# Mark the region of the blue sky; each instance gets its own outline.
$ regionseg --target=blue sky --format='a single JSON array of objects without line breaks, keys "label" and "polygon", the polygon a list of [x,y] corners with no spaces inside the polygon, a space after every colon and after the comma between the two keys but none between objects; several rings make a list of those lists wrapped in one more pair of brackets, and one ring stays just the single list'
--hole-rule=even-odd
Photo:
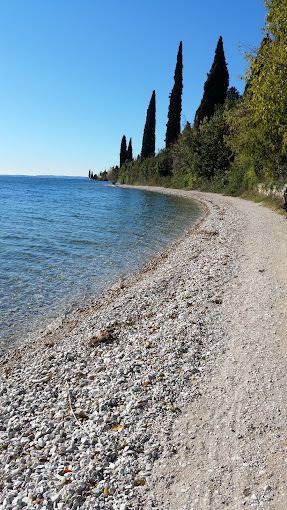
[{"label": "blue sky", "polygon": [[183,40],[184,85],[182,125],[187,120],[193,120],[195,111],[202,97],[203,85],[212,62],[218,37],[222,34],[230,76],[230,84],[242,90],[244,85],[240,78],[246,66],[243,51],[254,48],[260,43],[265,13],[262,0],[244,0],[233,2],[229,0],[207,0],[203,1],[185,0],[102,0],[0,0],[0,173],[86,175],[89,168],[97,172],[117,163],[120,143],[123,134],[133,139],[134,153],[140,152],[146,110],[153,88],[157,94],[157,149],[163,148],[169,95],[173,82],[173,76],[179,40]]}]

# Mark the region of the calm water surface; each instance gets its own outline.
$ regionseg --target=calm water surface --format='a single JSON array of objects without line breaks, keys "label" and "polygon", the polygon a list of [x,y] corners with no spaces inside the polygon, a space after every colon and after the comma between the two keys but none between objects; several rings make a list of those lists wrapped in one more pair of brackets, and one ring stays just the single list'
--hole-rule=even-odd
[{"label": "calm water surface", "polygon": [[118,279],[138,269],[173,240],[180,236],[187,227],[199,217],[200,209],[194,202],[160,194],[133,189],[124,189],[110,186],[106,183],[96,182],[83,178],[0,176],[0,341],[2,345],[9,345],[26,337],[28,333],[62,315],[76,306],[82,305]]}]

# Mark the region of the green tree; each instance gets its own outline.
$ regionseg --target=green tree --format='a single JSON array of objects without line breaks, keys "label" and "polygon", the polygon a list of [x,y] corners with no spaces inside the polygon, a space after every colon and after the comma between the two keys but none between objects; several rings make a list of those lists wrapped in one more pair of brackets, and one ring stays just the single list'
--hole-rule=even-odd
[{"label": "green tree", "polygon": [[243,99],[240,104],[238,109],[232,112],[229,120],[231,130],[230,145],[235,153],[235,165],[244,171],[244,179],[250,186],[259,181],[285,180],[287,176],[287,71],[286,57],[287,37],[287,5],[285,0],[266,0],[267,14],[264,38],[256,54],[246,56],[250,63],[247,75],[247,84]]},{"label": "green tree", "polygon": [[127,161],[129,162],[133,161],[133,155],[132,142],[132,138],[130,138],[127,151]]},{"label": "green tree", "polygon": [[187,122],[176,144],[174,144],[171,150],[172,166],[173,180],[172,184],[176,187],[192,188],[196,178],[193,170],[194,162],[194,151],[197,134],[196,130],[192,128],[190,123]]},{"label": "green tree", "polygon": [[249,68],[246,73],[246,81],[244,93],[244,97],[249,92],[251,92],[249,88],[252,82],[256,79],[260,79],[262,72],[264,73],[264,67],[262,61],[262,56],[263,52],[268,51],[268,46],[272,42],[269,34],[265,34],[258,50],[255,54],[246,54],[246,58],[250,64]]},{"label": "green tree", "polygon": [[169,105],[167,126],[165,142],[166,142],[166,148],[168,148],[176,142],[180,134],[181,130],[181,118],[182,102],[183,80],[183,67],[182,46],[182,42],[180,42],[177,57],[177,61],[174,76],[174,85],[170,95],[170,100]]},{"label": "green tree", "polygon": [[155,137],[156,115],[156,96],[155,91],[153,91],[147,111],[142,143],[141,157],[144,158],[151,157],[155,155]]},{"label": "green tree", "polygon": [[241,96],[239,92],[236,88],[237,87],[231,87],[227,90],[226,99],[227,108],[230,109],[230,107],[236,104],[237,102],[241,97]]},{"label": "green tree", "polygon": [[199,107],[196,113],[194,123],[195,127],[199,127],[200,123],[206,118],[209,120],[214,113],[217,105],[222,105],[225,101],[229,83],[229,75],[225,58],[222,36],[220,36],[216,48],[214,60],[210,71],[208,74],[204,87],[203,97]]},{"label": "green tree", "polygon": [[127,148],[126,137],[124,134],[121,141],[120,154],[120,168],[127,160]]},{"label": "green tree", "polygon": [[232,151],[225,141],[229,133],[229,127],[225,115],[225,109],[223,105],[218,107],[209,121],[205,118],[198,128],[198,134],[197,147],[194,152],[194,157],[193,170],[195,174],[208,180],[220,177],[224,183],[227,179],[227,175],[232,157]]}]

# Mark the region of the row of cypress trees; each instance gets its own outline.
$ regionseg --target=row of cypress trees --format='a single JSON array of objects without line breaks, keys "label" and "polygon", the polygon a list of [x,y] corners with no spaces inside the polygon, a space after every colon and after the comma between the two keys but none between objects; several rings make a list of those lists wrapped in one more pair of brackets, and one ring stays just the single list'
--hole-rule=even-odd
[{"label": "row of cypress trees", "polygon": [[[196,112],[194,122],[194,126],[198,128],[205,118],[209,119],[214,113],[217,105],[222,105],[225,101],[229,84],[229,76],[225,57],[222,37],[220,36],[216,49],[213,63],[204,86],[204,93],[199,107]],[[168,119],[166,127],[165,148],[169,149],[172,145],[176,143],[181,132],[182,92],[183,94],[183,46],[181,41],[179,45],[175,70],[174,75],[174,84],[169,97]],[[154,89],[147,109],[146,120],[143,135],[141,153],[141,159],[155,156],[156,105],[156,93]],[[127,149],[126,136],[124,135],[121,140],[120,157],[120,166],[133,160],[132,153],[132,143],[131,138]]]},{"label": "row of cypress trees", "polygon": [[148,107],[141,154],[129,163],[110,168],[107,178],[121,183],[158,185],[223,192],[231,194],[256,193],[264,187],[268,190],[281,189],[286,186],[287,174],[287,117],[286,113],[287,97],[287,72],[286,59],[287,33],[286,29],[287,9],[286,0],[264,0],[267,13],[262,42],[259,48],[246,55],[249,65],[245,75],[246,86],[242,95],[233,87],[229,88],[229,76],[225,58],[222,37],[218,40],[212,65],[205,82],[202,99],[196,112],[193,122],[187,122],[181,133],[180,126],[182,91],[182,44],[179,45],[177,63],[174,75],[174,85],[170,95],[167,129],[164,148],[155,154],[155,130],[156,96],[154,90]]}]

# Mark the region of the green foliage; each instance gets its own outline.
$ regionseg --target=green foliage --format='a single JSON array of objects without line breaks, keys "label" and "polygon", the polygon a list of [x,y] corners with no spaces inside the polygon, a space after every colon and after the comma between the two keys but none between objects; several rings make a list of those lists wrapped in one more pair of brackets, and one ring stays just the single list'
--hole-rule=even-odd
[{"label": "green foliage", "polygon": [[155,92],[153,92],[147,113],[141,156],[131,162],[130,148],[126,154],[126,140],[123,136],[121,148],[121,166],[110,169],[108,176],[111,180],[129,184],[158,185],[223,192],[228,194],[252,196],[260,183],[276,182],[282,189],[282,183],[287,181],[287,7],[286,0],[266,0],[266,5],[268,10],[264,37],[256,54],[248,55],[249,67],[246,77],[247,83],[242,98],[234,87],[228,88],[229,78],[221,37],[218,42],[212,67],[205,83],[202,101],[196,113],[194,127],[188,122],[181,134],[180,127],[182,92],[182,42],[179,47],[174,78],[174,86],[170,95],[166,139],[166,148],[155,155]]},{"label": "green foliage", "polygon": [[173,145],[171,152],[172,166],[172,171],[173,177],[172,182],[175,187],[189,188],[193,188],[196,181],[196,177],[193,172],[194,156],[194,137],[195,133],[188,121],[177,143]]},{"label": "green foliage", "polygon": [[237,165],[244,167],[247,180],[251,172],[259,181],[278,180],[284,180],[287,176],[287,66],[287,5],[285,0],[267,0],[266,4],[268,11],[264,37],[258,52],[254,55],[247,55],[250,64],[247,76],[247,84],[243,100],[238,110],[234,111],[229,119],[231,129],[230,146],[235,154]]},{"label": "green foliage", "polygon": [[128,147],[127,152],[127,161],[130,162],[133,160],[133,154],[132,143],[132,139],[130,138]]},{"label": "green foliage", "polygon": [[216,49],[213,63],[204,86],[204,94],[200,105],[196,113],[194,123],[197,128],[202,123],[206,117],[208,121],[215,112],[216,106],[221,105],[225,102],[227,92],[229,84],[229,75],[225,58],[222,36],[220,36]]},{"label": "green foliage", "polygon": [[107,178],[114,183],[118,182],[119,178],[119,172],[120,170],[118,166],[113,166],[115,167],[111,167],[108,172]]},{"label": "green foliage", "polygon": [[275,211],[280,214],[284,215],[285,218],[286,216],[286,211],[283,205],[282,199],[277,196],[267,195],[265,196],[255,191],[251,190],[244,190],[240,195],[240,197],[247,200],[251,200],[257,203],[259,203]]},{"label": "green foliage", "polygon": [[239,92],[238,91],[235,87],[230,87],[227,91],[225,103],[226,103],[226,109],[229,110],[235,106],[237,105],[237,103],[241,97]]},{"label": "green foliage", "polygon": [[108,180],[108,173],[106,170],[102,172],[100,172],[99,176],[95,175],[94,176],[93,178],[97,180],[106,181]]},{"label": "green foliage", "polygon": [[128,158],[127,152],[127,148],[126,137],[124,134],[121,141],[120,154],[120,168],[127,160],[127,156]]},{"label": "green foliage", "polygon": [[166,185],[170,181],[171,161],[169,151],[163,150],[154,157],[143,159],[139,158],[130,163],[126,163],[120,168],[118,176],[118,182],[125,184],[150,185]]},{"label": "green foliage", "polygon": [[131,162],[127,162],[115,173],[114,168],[110,172],[110,179],[115,181],[115,174],[119,182],[127,184],[161,185],[192,189],[197,188],[201,189],[223,191],[227,184],[230,167],[233,160],[233,153],[228,141],[230,129],[229,122],[229,115],[239,102],[239,94],[234,88],[229,91],[224,105],[218,107],[209,121],[205,119],[198,129],[187,123],[177,142],[168,149],[160,151],[155,157],[139,158]]},{"label": "green foliage", "polygon": [[170,95],[170,100],[168,114],[168,118],[165,143],[166,141],[166,148],[168,148],[177,141],[181,131],[181,119],[182,101],[183,79],[183,71],[182,48],[182,42],[180,42],[177,57],[177,61],[174,76],[174,85]]},{"label": "green foliage", "polygon": [[156,98],[155,91],[153,91],[147,111],[146,120],[143,136],[141,155],[142,158],[150,157],[155,155],[155,138],[156,116]]},{"label": "green foliage", "polygon": [[226,143],[225,138],[227,137],[229,129],[224,113],[225,111],[223,107],[219,107],[209,121],[206,119],[202,122],[196,135],[195,151],[194,156],[194,164],[193,169],[195,174],[206,178],[210,180],[216,176],[222,175],[223,180],[227,175],[232,155],[232,154],[230,149]]}]

